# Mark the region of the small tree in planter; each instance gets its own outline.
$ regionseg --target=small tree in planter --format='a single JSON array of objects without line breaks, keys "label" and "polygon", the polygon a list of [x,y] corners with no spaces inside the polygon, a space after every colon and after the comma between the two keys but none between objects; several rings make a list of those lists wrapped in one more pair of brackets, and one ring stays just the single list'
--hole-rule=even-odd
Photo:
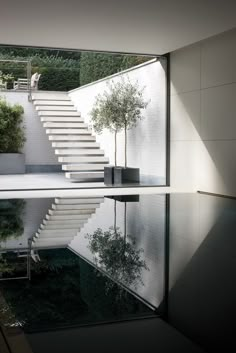
[{"label": "small tree in planter", "polygon": [[117,133],[124,130],[125,136],[125,161],[124,166],[127,170],[127,130],[132,128],[137,125],[138,121],[143,119],[142,110],[146,108],[149,103],[143,99],[143,92],[144,88],[140,89],[137,81],[134,85],[127,79],[123,79],[115,83],[113,81],[107,84],[109,91],[104,91],[103,95],[98,94],[93,108],[91,112],[91,116],[94,129],[97,133],[101,133],[106,128],[114,134],[115,146],[115,166],[117,166]]},{"label": "small tree in planter", "polygon": [[[12,74],[4,74],[1,70],[0,73],[0,82],[2,82],[2,84],[6,84],[6,88],[11,88],[13,87],[13,83],[14,77]],[[11,87],[8,87],[10,83]]]},{"label": "small tree in planter", "polygon": [[20,152],[24,144],[25,140],[25,136],[23,124],[23,107],[17,104],[12,106],[2,99],[0,99],[0,164],[0,174],[25,173],[25,168],[24,155]]}]

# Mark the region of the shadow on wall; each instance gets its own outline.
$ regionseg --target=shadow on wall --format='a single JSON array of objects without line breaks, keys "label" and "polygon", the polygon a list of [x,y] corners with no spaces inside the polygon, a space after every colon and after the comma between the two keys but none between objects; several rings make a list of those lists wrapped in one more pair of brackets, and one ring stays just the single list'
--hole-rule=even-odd
[{"label": "shadow on wall", "polygon": [[[177,281],[170,290],[169,295],[169,323],[209,352],[232,352],[236,350],[235,337],[236,293],[236,284],[235,280],[236,274],[236,201],[234,200],[207,197],[207,201],[202,199],[206,196],[200,195],[195,195],[200,197],[199,208],[199,213],[201,213],[199,220],[200,229],[198,237],[198,245],[196,240],[191,240],[191,234],[185,234],[172,231],[170,235],[170,262],[171,264],[170,273],[172,273],[177,261],[172,259],[171,256],[176,256],[176,252],[180,252],[182,256],[189,251],[189,247],[197,249],[191,259],[181,258],[185,265],[179,273],[175,274]],[[175,249],[176,242],[175,241],[177,236],[179,244]],[[193,223],[194,228],[196,224]]]},{"label": "shadow on wall", "polygon": [[172,184],[176,183],[181,185],[192,184],[196,190],[200,190],[230,195],[236,195],[236,188],[233,176],[236,172],[234,153],[236,148],[235,102],[235,57],[236,29],[230,31],[177,51],[171,54],[171,129],[172,151]]}]

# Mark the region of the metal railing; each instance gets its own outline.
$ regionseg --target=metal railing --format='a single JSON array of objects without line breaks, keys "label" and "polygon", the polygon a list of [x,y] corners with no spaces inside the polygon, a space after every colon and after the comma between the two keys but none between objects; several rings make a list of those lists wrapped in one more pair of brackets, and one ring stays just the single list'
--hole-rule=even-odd
[{"label": "metal railing", "polygon": [[16,90],[22,90],[21,86],[20,85],[20,80],[25,80],[21,82],[23,85],[23,89],[27,91],[28,91],[28,100],[31,101],[32,101],[32,92],[31,81],[32,69],[31,60],[14,60],[6,59],[2,59],[1,58],[0,63],[3,62],[15,63],[16,64],[21,63],[26,65],[26,78],[18,78],[15,82],[16,82],[15,89],[14,86],[14,82],[13,84],[13,89]]}]

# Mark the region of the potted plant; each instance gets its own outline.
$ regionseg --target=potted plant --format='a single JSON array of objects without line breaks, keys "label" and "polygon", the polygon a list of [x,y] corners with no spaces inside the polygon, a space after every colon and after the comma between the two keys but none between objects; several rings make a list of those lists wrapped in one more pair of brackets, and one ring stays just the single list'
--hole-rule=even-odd
[{"label": "potted plant", "polygon": [[1,86],[5,89],[13,88],[13,86],[14,76],[11,74],[4,74],[1,70],[0,72],[0,86]]},{"label": "potted plant", "polygon": [[[105,167],[104,170],[104,177],[106,185],[114,182],[119,184],[125,182],[139,182],[139,168],[127,168],[127,131],[137,125],[138,121],[143,118],[142,110],[146,108],[149,102],[144,101],[143,94],[144,88],[140,89],[137,82],[133,84],[127,79],[122,78],[119,82],[112,82],[107,84],[109,91],[104,91],[103,95],[99,94],[96,98],[94,106],[90,114],[94,129],[97,133],[101,133],[105,128],[114,133],[115,154],[114,156],[115,166]],[[117,166],[117,133],[124,130],[125,138],[125,145],[124,166]]]},{"label": "potted plant", "polygon": [[12,106],[5,101],[4,99],[0,99],[0,174],[20,174],[25,173],[25,156],[20,152],[23,146],[25,141],[25,136],[23,124],[23,107],[17,104]]}]

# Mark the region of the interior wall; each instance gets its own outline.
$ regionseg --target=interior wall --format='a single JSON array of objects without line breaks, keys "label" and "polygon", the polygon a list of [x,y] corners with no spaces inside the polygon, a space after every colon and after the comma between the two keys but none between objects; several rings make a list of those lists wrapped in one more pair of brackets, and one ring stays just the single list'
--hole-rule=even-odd
[{"label": "interior wall", "polygon": [[236,196],[236,186],[235,182],[236,168],[236,160],[235,156],[236,146],[236,121],[235,117],[236,105],[236,72],[235,68],[236,56],[236,29],[230,31],[173,52],[170,56],[171,76],[171,186],[222,194]]}]

